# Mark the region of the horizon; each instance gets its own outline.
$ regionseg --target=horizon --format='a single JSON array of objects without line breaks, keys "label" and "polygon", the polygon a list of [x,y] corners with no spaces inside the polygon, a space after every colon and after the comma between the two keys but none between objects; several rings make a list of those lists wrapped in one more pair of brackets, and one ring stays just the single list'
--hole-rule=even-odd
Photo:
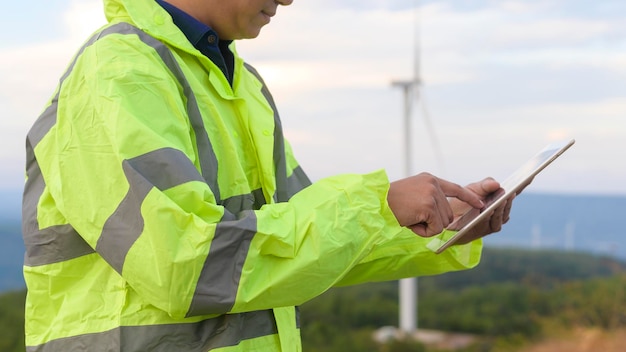
[{"label": "horizon", "polygon": [[[626,196],[552,194],[525,192],[516,201],[517,206],[513,207],[510,220],[499,233],[484,237],[485,248],[514,248],[530,250],[549,250],[583,252],[598,256],[607,256],[626,263],[626,239],[622,235],[620,224],[611,220],[620,215],[622,209],[626,208]],[[15,285],[23,280],[21,271],[24,252],[19,209],[12,208],[13,215],[5,209],[6,203],[0,203],[0,232],[0,252],[0,292],[3,285]],[[4,195],[0,190],[0,196]]]},{"label": "horizon", "polygon": [[[21,215],[22,189],[4,189],[0,188],[0,197],[3,201],[0,205],[0,221],[7,220],[21,220]],[[616,193],[608,193],[568,192],[563,192],[559,191],[555,192],[551,192],[542,190],[537,191],[530,189],[526,189],[522,193],[516,197],[535,196],[553,196],[579,198],[607,198],[626,199],[626,194]],[[513,207],[515,210],[515,201]]]}]

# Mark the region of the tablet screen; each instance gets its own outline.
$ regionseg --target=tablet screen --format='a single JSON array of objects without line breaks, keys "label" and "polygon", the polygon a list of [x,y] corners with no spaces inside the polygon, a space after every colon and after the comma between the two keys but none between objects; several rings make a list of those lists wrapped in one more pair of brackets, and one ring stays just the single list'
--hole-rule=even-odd
[{"label": "tablet screen", "polygon": [[487,217],[489,212],[497,207],[501,204],[512,194],[516,193],[532,181],[532,179],[548,165],[574,144],[575,140],[570,140],[552,143],[548,145],[525,163],[501,183],[501,189],[488,197],[485,201],[485,207],[479,210],[473,208],[455,220],[440,234],[434,237],[427,246],[436,253],[440,253],[453,244],[470,231],[474,226]]}]

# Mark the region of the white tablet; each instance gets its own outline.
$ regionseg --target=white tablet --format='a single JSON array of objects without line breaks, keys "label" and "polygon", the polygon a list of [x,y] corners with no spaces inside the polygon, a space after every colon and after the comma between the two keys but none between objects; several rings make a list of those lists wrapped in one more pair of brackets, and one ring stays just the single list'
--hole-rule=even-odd
[{"label": "white tablet", "polygon": [[489,215],[490,211],[496,208],[500,205],[511,195],[519,191],[531,182],[533,178],[575,143],[574,139],[563,141],[555,142],[548,145],[523,165],[506,179],[500,183],[502,189],[489,196],[485,202],[485,207],[482,209],[472,209],[455,220],[440,234],[434,237],[428,244],[428,248],[438,254],[442,252],[455,243],[466,234],[475,226]]}]

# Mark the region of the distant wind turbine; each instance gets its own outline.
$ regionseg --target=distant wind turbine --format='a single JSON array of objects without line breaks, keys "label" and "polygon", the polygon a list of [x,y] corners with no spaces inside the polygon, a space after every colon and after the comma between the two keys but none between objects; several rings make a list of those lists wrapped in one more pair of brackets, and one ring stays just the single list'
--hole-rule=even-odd
[{"label": "distant wind turbine", "polygon": [[575,227],[575,223],[573,220],[569,220],[571,221],[568,221],[565,227],[565,249],[569,251],[571,251],[575,249],[574,241]]},{"label": "distant wind turbine", "polygon": [[[404,172],[407,177],[413,175],[412,164],[413,159],[412,152],[412,133],[411,121],[413,105],[420,102],[420,96],[422,96],[421,103],[423,119],[434,150],[436,159],[439,164],[440,172],[443,173],[443,159],[440,147],[427,109],[423,99],[423,94],[421,94],[422,86],[420,54],[418,3],[419,1],[415,0],[414,9],[414,57],[413,78],[406,80],[393,80],[391,83],[393,87],[398,87],[402,89],[404,94],[404,154],[405,158],[404,163]],[[417,303],[418,299],[417,286],[417,278],[407,278],[399,281],[399,327],[402,332],[411,336],[417,331]]]}]

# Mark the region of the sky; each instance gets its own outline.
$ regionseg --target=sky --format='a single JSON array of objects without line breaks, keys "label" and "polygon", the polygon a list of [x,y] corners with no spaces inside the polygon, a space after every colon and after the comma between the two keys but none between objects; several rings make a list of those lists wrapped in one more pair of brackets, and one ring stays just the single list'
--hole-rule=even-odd
[{"label": "sky", "polygon": [[[237,42],[238,52],[264,76],[278,106],[286,135],[301,165],[313,180],[342,173],[366,173],[385,168],[391,181],[405,176],[403,92],[390,82],[412,79],[417,69],[422,84],[412,97],[410,173],[429,172],[462,185],[488,176],[503,179],[551,141],[574,138],[577,144],[534,180],[527,190],[535,192],[626,195],[626,3],[622,0],[431,1],[391,0],[296,0],[290,7],[282,7],[257,39]],[[0,191],[22,190],[24,178],[24,141],[27,131],[46,104],[68,62],[82,42],[105,21],[99,0],[25,0],[5,5],[0,26]]]}]

